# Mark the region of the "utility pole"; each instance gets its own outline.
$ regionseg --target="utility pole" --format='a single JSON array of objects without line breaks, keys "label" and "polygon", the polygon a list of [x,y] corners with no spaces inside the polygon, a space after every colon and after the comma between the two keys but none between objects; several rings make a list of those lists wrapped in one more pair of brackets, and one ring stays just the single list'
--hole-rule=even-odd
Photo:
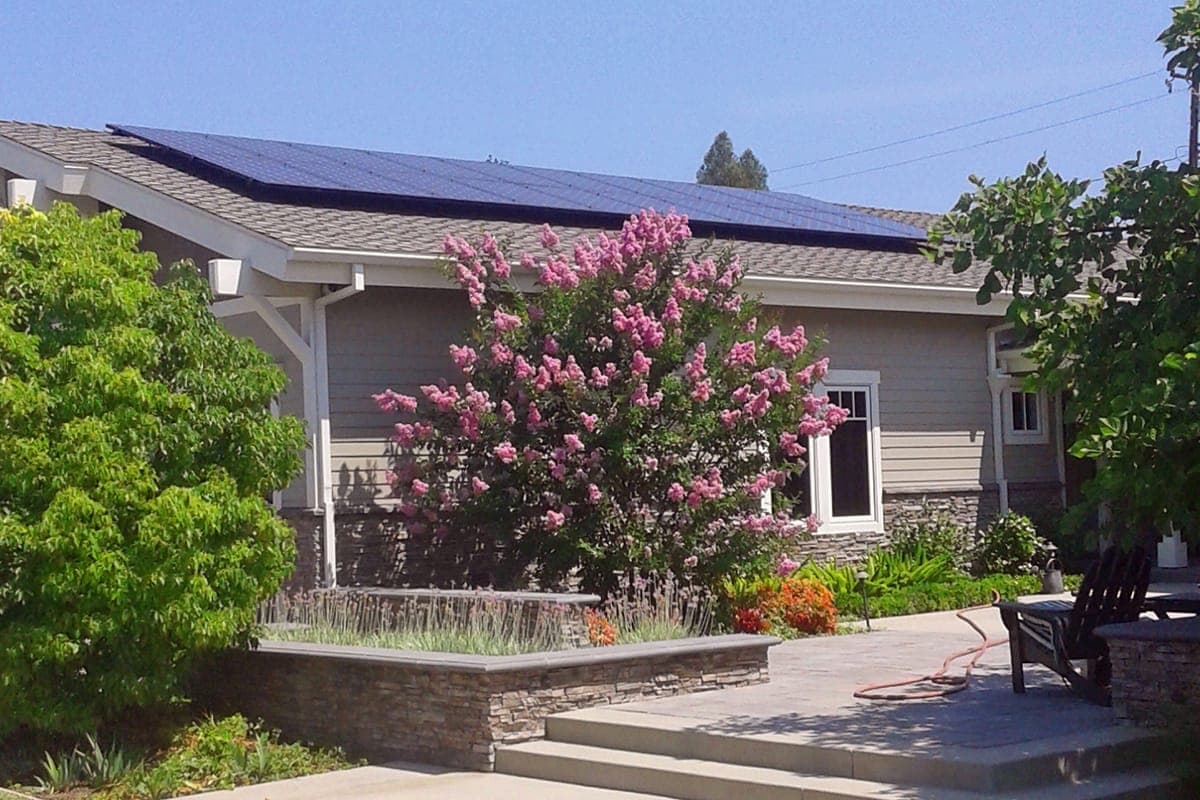
[{"label": "utility pole", "polygon": [[1200,128],[1200,75],[1193,77],[1189,84],[1190,94],[1190,114],[1189,151],[1189,165],[1194,171],[1198,165],[1198,128]]}]

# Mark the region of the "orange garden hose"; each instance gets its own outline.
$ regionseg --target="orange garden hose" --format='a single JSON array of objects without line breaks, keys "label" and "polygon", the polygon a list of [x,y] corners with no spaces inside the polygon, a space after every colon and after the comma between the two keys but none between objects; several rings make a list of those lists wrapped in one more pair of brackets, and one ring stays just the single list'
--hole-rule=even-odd
[{"label": "orange garden hose", "polygon": [[[932,699],[949,696],[968,689],[973,668],[988,649],[1009,643],[1007,638],[993,639],[977,624],[964,615],[970,612],[991,608],[993,604],[983,604],[956,611],[956,616],[982,637],[982,642],[974,647],[960,651],[946,657],[940,669],[931,674],[916,678],[868,685],[858,689],[852,694],[855,698],[868,700],[897,701]],[[884,690],[917,685],[930,683],[939,688],[916,691],[880,693]],[[946,674],[953,663],[967,656],[972,656],[965,664],[964,674],[951,676]],[[1000,600],[999,594],[993,590],[993,603]]]}]

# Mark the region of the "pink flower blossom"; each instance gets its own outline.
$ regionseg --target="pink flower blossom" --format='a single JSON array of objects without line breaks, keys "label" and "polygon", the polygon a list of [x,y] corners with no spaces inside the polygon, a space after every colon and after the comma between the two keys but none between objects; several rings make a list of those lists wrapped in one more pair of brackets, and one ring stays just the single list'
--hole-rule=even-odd
[{"label": "pink flower blossom", "polygon": [[777,565],[776,572],[779,577],[786,578],[794,572],[801,566],[799,562],[793,561],[788,555],[782,555]]},{"label": "pink flower blossom", "polygon": [[806,448],[799,443],[799,435],[788,432],[783,432],[780,437],[779,444],[785,456],[793,458],[800,457],[806,452]]},{"label": "pink flower blossom", "polygon": [[516,355],[514,362],[514,375],[519,380],[525,380],[535,375],[535,371],[522,355]]},{"label": "pink flower blossom", "polygon": [[756,346],[754,341],[750,341],[738,342],[732,345],[725,361],[726,366],[734,367],[739,366],[754,366],[756,363]]},{"label": "pink flower blossom", "polygon": [[552,249],[558,246],[559,242],[559,238],[548,224],[544,224],[541,231],[541,243],[544,248],[548,250]]},{"label": "pink flower blossom", "polygon": [[428,491],[429,485],[419,479],[414,479],[411,483],[411,489],[413,493],[419,496],[425,495]]},{"label": "pink flower blossom", "polygon": [[514,359],[514,354],[511,348],[500,342],[493,342],[490,346],[493,366],[497,365],[510,363]]},{"label": "pink flower blossom", "polygon": [[410,447],[416,442],[415,425],[404,423],[399,423],[394,426],[394,433],[392,440],[403,447]]},{"label": "pink flower blossom", "polygon": [[373,399],[382,411],[393,413],[399,412],[412,413],[416,411],[417,405],[417,398],[407,395],[399,394],[390,389],[388,389],[381,393],[372,395]]},{"label": "pink flower blossom", "polygon": [[504,399],[500,404],[500,413],[505,422],[510,425],[515,422],[515,411],[511,403]]},{"label": "pink flower blossom", "polygon": [[544,521],[545,527],[549,530],[555,530],[562,526],[565,520],[564,514],[560,512],[552,510],[548,510],[544,516]]},{"label": "pink flower blossom", "polygon": [[630,371],[634,375],[645,375],[649,373],[652,361],[645,356],[641,350],[636,350],[632,355]]},{"label": "pink flower blossom", "polygon": [[470,372],[477,359],[477,355],[473,348],[466,346],[459,346],[452,344],[449,347],[451,358],[455,365],[464,372]]},{"label": "pink flower blossom", "polygon": [[587,487],[587,499],[589,503],[594,504],[598,503],[602,496],[601,491],[595,483],[589,483]]},{"label": "pink flower blossom", "polygon": [[742,413],[740,410],[723,410],[719,413],[719,417],[723,426],[727,429],[732,428],[740,418]]},{"label": "pink flower blossom", "polygon": [[505,441],[495,447],[493,452],[498,459],[506,464],[511,463],[515,460],[517,453],[516,447],[507,441]]},{"label": "pink flower blossom", "polygon": [[688,380],[694,383],[703,379],[707,374],[705,363],[707,354],[706,345],[703,341],[697,345],[691,359],[685,363],[685,374]]},{"label": "pink flower blossom", "polygon": [[820,519],[814,514],[807,517],[803,521],[808,533],[816,533],[822,524]]},{"label": "pink flower blossom", "polygon": [[663,321],[676,325],[682,320],[682,311],[676,298],[672,296],[667,299],[662,316]]},{"label": "pink flower blossom", "polygon": [[650,398],[648,392],[648,385],[642,381],[635,389],[630,399],[633,405],[639,407],[647,407],[651,405]]},{"label": "pink flower blossom", "polygon": [[590,432],[594,431],[598,417],[596,414],[589,414],[585,412],[581,412],[579,415],[580,422],[586,431]]},{"label": "pink flower blossom", "polygon": [[580,438],[577,434],[570,433],[563,436],[564,443],[568,452],[573,453],[578,452],[584,449],[584,446]]},{"label": "pink flower blossom", "polygon": [[452,385],[445,389],[435,385],[423,385],[420,388],[427,398],[436,406],[439,411],[446,412],[452,410],[460,398],[459,392],[456,386]]},{"label": "pink flower blossom", "polygon": [[526,421],[530,430],[536,430],[543,425],[543,420],[540,411],[535,403],[530,402],[527,412]]},{"label": "pink flower blossom", "polygon": [[768,390],[764,389],[752,397],[744,406],[743,409],[747,415],[756,418],[763,416],[773,405],[769,399],[770,394]]},{"label": "pink flower blossom", "polygon": [[608,387],[609,382],[609,378],[600,371],[598,367],[592,367],[589,381],[593,387],[599,389]]},{"label": "pink flower blossom", "polygon": [[473,494],[477,496],[486,492],[490,487],[490,485],[482,480],[477,476],[473,476],[471,484]]},{"label": "pink flower blossom", "polygon": [[656,457],[650,456],[644,459],[644,462],[647,470],[652,472],[657,470],[659,465],[659,461]]},{"label": "pink flower blossom", "polygon": [[545,335],[543,342],[543,349],[544,353],[553,356],[558,354],[559,350],[559,346],[556,340],[551,335]]},{"label": "pink flower blossom", "polygon": [[684,567],[690,569],[696,567],[698,563],[698,556],[694,555],[690,555],[683,560]]},{"label": "pink flower blossom", "polygon": [[493,311],[493,320],[495,329],[500,332],[505,332],[517,329],[523,324],[521,318],[517,315],[504,312],[498,308]]},{"label": "pink flower blossom", "polygon": [[693,399],[699,402],[706,402],[710,399],[712,386],[711,380],[705,379],[696,383],[690,395]]},{"label": "pink flower blossom", "polygon": [[667,498],[673,502],[681,502],[686,496],[686,492],[683,486],[677,482],[673,482],[667,491]]}]

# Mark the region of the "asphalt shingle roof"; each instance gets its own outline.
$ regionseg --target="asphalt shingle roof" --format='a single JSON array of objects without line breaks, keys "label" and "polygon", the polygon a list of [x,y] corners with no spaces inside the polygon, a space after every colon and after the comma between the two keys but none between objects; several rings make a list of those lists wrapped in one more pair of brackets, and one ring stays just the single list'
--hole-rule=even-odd
[{"label": "asphalt shingle roof", "polygon": [[[256,198],[156,158],[153,147],[107,132],[0,120],[0,135],[67,163],[93,165],[289,246],[440,255],[442,239],[449,233],[468,236],[485,228],[499,237],[508,237],[516,247],[531,248],[537,244],[540,227],[529,223],[407,214],[384,210],[364,210],[272,201]],[[935,266],[920,254],[864,247],[729,240],[752,275],[976,288],[982,283],[983,271],[975,267],[955,276],[948,268]],[[936,214],[856,207],[871,214],[926,227]],[[568,241],[598,232],[591,228],[555,226],[559,235]]]}]

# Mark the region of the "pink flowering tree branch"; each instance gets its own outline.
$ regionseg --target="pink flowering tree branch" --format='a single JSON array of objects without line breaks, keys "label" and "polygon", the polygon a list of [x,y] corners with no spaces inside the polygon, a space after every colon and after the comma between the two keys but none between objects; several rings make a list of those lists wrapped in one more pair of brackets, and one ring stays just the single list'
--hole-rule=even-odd
[{"label": "pink flowering tree branch", "polygon": [[[792,519],[778,489],[802,464],[811,437],[828,434],[846,415],[812,390],[827,369],[800,327],[786,332],[762,319],[761,306],[740,291],[742,267],[729,251],[712,254],[713,246],[691,247],[686,217],[643,211],[626,222],[619,234],[564,244],[548,226],[543,229],[540,252],[511,259],[490,234],[476,245],[452,236],[444,241],[450,271],[476,313],[464,342],[449,349],[459,374],[441,384],[422,386],[420,399],[387,390],[374,396],[381,409],[400,416],[395,428],[394,490],[410,530],[446,537],[482,537],[499,542],[511,571],[499,580],[515,585],[530,571],[544,587],[578,576],[585,587],[606,592],[624,572],[668,570],[712,586],[728,576],[761,568],[783,538],[809,533],[817,521]],[[523,294],[512,281],[517,270],[534,274],[538,291]],[[776,513],[767,517],[760,511],[763,493],[774,493]]]}]

